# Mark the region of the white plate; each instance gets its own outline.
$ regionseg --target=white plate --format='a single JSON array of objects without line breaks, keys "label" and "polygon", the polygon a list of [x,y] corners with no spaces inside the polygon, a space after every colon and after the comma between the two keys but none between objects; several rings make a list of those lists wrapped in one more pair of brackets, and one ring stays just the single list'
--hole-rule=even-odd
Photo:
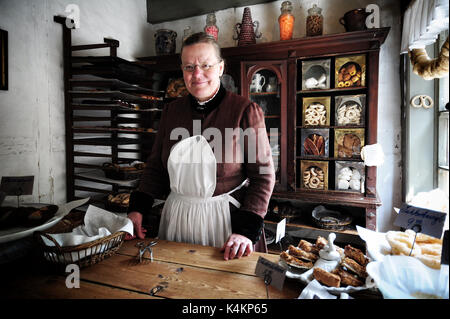
[{"label": "white plate", "polygon": [[73,209],[77,207],[81,206],[88,202],[90,198],[86,198],[67,203],[63,205],[59,205],[58,210],[54,216],[44,224],[34,227],[29,228],[23,227],[16,227],[4,230],[0,230],[0,243],[4,243],[20,239],[32,235],[36,231],[42,231],[47,229],[53,226],[58,222]]}]

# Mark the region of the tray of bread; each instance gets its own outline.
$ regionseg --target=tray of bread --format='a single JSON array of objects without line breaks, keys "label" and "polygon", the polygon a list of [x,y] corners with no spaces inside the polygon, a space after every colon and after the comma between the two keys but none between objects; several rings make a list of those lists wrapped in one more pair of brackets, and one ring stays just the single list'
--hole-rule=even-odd
[{"label": "tray of bread", "polygon": [[122,180],[129,180],[138,179],[142,173],[144,169],[146,164],[142,162],[136,161],[132,163],[123,163],[119,164],[113,163],[103,163],[102,169],[106,177],[111,179]]},{"label": "tray of bread", "polygon": [[[335,234],[331,233],[329,239],[319,236],[316,241],[312,243],[302,239],[297,246],[290,245],[287,250],[280,254],[280,265],[287,266],[286,277],[300,280],[306,285],[316,279],[329,293],[340,293],[344,292],[349,293],[374,287],[374,283],[368,275],[366,271],[366,267],[370,260],[361,250],[348,244],[343,248],[333,244]],[[333,248],[333,254],[330,255],[330,247]]]},{"label": "tray of bread", "polygon": [[57,223],[73,209],[83,205],[89,201],[89,198],[86,198],[59,205],[42,204],[38,203],[22,204],[20,208],[1,207],[0,218],[0,243],[5,243],[20,239],[31,235],[36,231],[42,231],[51,227]]}]

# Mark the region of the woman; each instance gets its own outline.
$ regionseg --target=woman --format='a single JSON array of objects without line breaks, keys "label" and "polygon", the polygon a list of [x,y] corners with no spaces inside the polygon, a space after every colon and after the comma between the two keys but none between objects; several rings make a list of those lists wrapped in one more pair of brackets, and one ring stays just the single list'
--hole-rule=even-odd
[{"label": "woman", "polygon": [[169,103],[163,110],[157,135],[138,189],[131,194],[128,218],[132,220],[137,238],[145,238],[145,231],[142,227],[143,214],[149,211],[152,206],[154,198],[165,199],[159,230],[159,238],[219,247],[223,250],[225,260],[250,255],[259,239],[264,239],[263,228],[263,221],[274,185],[275,177],[270,147],[266,131],[263,112],[259,106],[245,98],[225,90],[219,81],[224,71],[224,62],[221,56],[220,48],[214,38],[204,33],[196,33],[185,40],[181,50],[183,76],[189,95]]}]

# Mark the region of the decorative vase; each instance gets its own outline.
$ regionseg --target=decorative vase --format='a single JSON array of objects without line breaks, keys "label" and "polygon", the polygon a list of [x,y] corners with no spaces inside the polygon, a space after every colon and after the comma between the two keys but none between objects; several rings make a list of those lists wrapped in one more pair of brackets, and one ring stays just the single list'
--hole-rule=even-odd
[{"label": "decorative vase", "polygon": [[158,29],[154,35],[155,39],[155,46],[156,54],[159,55],[165,55],[174,54],[176,49],[176,40],[177,34],[175,31],[167,29]]},{"label": "decorative vase", "polygon": [[295,18],[292,14],[292,5],[290,1],[284,1],[281,6],[281,14],[278,19],[280,32],[280,40],[288,40],[292,39]]},{"label": "decorative vase", "polygon": [[[259,32],[258,34],[259,22],[257,21],[252,22],[250,8],[245,6],[243,15],[242,22],[235,25],[235,30],[237,35],[233,36],[233,40],[238,40],[238,46],[250,45],[256,43],[256,38],[259,38],[263,35]],[[240,31],[237,31],[239,27]]]},{"label": "decorative vase", "polygon": [[209,13],[211,14],[207,14],[206,21],[206,25],[204,28],[204,32],[214,37],[217,42],[218,38],[219,29],[216,24],[216,17],[214,13]]},{"label": "decorative vase", "polygon": [[312,8],[308,9],[308,14],[306,22],[306,36],[317,36],[322,35],[323,31],[323,17],[321,13],[322,9],[315,4],[314,4]]}]

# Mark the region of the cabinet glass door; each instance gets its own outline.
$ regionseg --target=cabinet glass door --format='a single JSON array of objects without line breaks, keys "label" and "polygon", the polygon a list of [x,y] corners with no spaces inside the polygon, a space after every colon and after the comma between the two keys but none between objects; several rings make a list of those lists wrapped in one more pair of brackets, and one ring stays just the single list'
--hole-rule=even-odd
[{"label": "cabinet glass door", "polygon": [[283,64],[271,63],[263,63],[259,62],[254,64],[250,63],[245,63],[243,70],[245,72],[242,84],[242,93],[252,101],[259,105],[264,113],[265,119],[265,123],[270,143],[276,176],[276,188],[282,187],[285,182],[285,165],[282,164],[285,157],[284,142],[283,138],[285,135],[285,111],[282,110],[286,108],[286,89],[284,83],[285,68]]}]

